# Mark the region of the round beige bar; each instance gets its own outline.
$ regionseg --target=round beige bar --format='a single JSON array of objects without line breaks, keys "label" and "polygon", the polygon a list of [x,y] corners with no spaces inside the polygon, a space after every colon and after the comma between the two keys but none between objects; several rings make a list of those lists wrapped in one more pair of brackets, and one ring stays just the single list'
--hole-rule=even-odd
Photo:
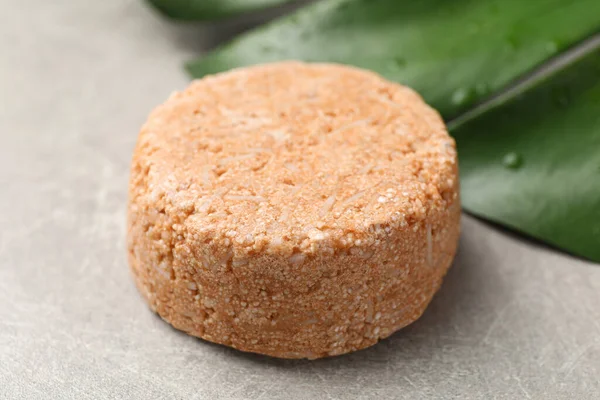
[{"label": "round beige bar", "polygon": [[135,283],[153,310],[176,328],[206,340],[246,351],[286,358],[316,358],[337,355],[368,347],[419,318],[435,294],[455,255],[459,235],[460,207],[456,147],[441,118],[413,90],[387,81],[373,73],[341,65],[286,62],[234,70],[198,80],[154,110],[141,130],[133,158],[129,190],[128,227],[129,260]]}]

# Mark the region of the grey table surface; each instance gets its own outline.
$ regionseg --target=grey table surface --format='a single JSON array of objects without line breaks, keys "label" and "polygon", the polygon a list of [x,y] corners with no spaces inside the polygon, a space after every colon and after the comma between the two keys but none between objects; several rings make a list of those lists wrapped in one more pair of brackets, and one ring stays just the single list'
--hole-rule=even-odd
[{"label": "grey table surface", "polygon": [[125,256],[125,209],[129,159],[139,129],[150,109],[188,82],[180,64],[239,28],[240,21],[218,26],[174,26],[147,9],[141,1],[3,0],[0,16],[0,188],[0,398],[5,399],[409,399],[440,398],[503,399],[600,399],[600,267],[541,247],[464,216],[460,252],[442,288],[420,321],[369,349],[350,355],[315,361],[287,361],[246,354],[198,340],[175,331],[148,310],[131,282]]}]

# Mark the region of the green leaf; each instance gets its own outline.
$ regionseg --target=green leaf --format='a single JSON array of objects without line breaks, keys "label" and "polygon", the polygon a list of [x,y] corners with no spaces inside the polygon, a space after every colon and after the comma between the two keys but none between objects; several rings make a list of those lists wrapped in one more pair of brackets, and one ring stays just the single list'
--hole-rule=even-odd
[{"label": "green leaf", "polygon": [[242,36],[188,65],[188,70],[194,78],[236,67],[285,59],[338,62],[374,70],[391,79],[413,87],[446,118],[455,116],[559,52],[588,36],[600,27],[600,0],[369,0],[322,0]]},{"label": "green leaf", "polygon": [[207,20],[218,19],[246,12],[262,9],[289,2],[291,0],[146,0],[160,11],[171,18],[186,20]]},{"label": "green leaf", "polygon": [[516,229],[575,254],[600,262],[600,49],[596,48],[587,56],[533,85],[522,94],[485,110],[479,115],[459,125],[453,132],[458,144],[460,165],[463,206],[474,214]]}]

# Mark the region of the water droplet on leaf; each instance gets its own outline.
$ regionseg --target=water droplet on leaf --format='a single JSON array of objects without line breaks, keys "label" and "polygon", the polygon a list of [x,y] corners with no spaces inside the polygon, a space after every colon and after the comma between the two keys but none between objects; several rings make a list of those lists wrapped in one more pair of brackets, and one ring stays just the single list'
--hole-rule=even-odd
[{"label": "water droplet on leaf", "polygon": [[473,98],[473,90],[472,90],[468,88],[458,88],[452,95],[452,99],[451,97],[452,104],[458,107],[464,106],[465,105],[469,103]]},{"label": "water droplet on leaf", "polygon": [[397,71],[402,69],[405,68],[406,64],[406,60],[404,58],[400,57],[396,57],[390,61],[390,69],[393,71]]},{"label": "water droplet on leaf", "polygon": [[553,54],[557,52],[559,47],[558,43],[555,41],[550,41],[546,43],[545,47],[546,51],[550,54]]},{"label": "water droplet on leaf", "polygon": [[503,161],[502,162],[505,167],[511,169],[518,169],[522,166],[523,162],[523,159],[521,155],[515,152],[509,152],[503,157]]},{"label": "water droplet on leaf", "polygon": [[511,35],[506,38],[506,42],[510,49],[515,50],[516,50],[519,48],[520,44],[519,38],[518,40],[517,37],[513,35]]}]

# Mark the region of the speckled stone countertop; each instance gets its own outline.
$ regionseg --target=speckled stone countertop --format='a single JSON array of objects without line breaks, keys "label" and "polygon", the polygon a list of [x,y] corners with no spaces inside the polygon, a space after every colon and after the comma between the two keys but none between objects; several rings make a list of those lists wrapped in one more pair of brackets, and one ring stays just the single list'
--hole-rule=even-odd
[{"label": "speckled stone countertop", "polygon": [[600,387],[600,267],[539,246],[465,216],[459,254],[441,290],[421,320],[370,349],[340,357],[314,361],[286,361],[242,353],[195,339],[174,330],[148,310],[131,281],[125,255],[125,208],[129,162],[137,132],[150,110],[188,82],[180,64],[248,23],[239,19],[219,26],[174,26],[162,20],[138,0],[108,0],[96,2],[25,0],[5,3],[0,18],[0,99],[0,305],[0,398],[5,399],[402,399],[449,398],[478,399],[597,399]]}]

